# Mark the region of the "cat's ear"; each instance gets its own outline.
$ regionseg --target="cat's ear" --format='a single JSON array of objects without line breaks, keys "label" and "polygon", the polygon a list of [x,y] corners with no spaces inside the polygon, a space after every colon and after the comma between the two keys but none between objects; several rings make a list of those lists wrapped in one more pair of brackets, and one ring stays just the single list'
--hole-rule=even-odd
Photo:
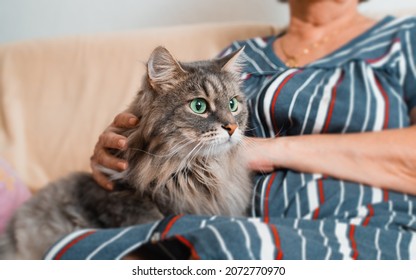
[{"label": "cat's ear", "polygon": [[242,56],[245,47],[244,46],[239,49],[217,60],[217,62],[220,66],[222,71],[225,71],[237,74],[240,74],[242,70],[243,66],[243,60]]},{"label": "cat's ear", "polygon": [[166,48],[159,46],[152,53],[148,61],[147,66],[147,72],[148,80],[150,84],[154,89],[158,89],[167,90],[173,87],[178,80],[184,75],[186,74],[186,71],[182,69],[181,65],[179,63],[170,53]]}]

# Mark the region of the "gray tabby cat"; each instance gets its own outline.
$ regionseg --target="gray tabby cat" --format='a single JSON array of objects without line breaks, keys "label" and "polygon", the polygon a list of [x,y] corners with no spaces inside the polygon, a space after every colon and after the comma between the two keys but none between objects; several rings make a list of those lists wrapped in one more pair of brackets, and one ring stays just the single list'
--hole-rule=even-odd
[{"label": "gray tabby cat", "polygon": [[109,192],[100,187],[88,173],[77,173],[52,183],[37,194],[19,209],[11,221],[5,234],[0,240],[0,259],[41,259],[49,247],[64,235],[81,228],[103,228],[128,226],[154,221],[170,214],[195,214],[240,216],[245,215],[251,193],[251,180],[241,155],[241,142],[247,119],[247,110],[243,96],[239,88],[239,75],[237,71],[237,60],[242,50],[230,54],[221,59],[188,63],[179,63],[164,47],[158,47],[153,52],[147,64],[147,71],[140,90],[128,110],[140,119],[140,125],[136,128],[119,132],[128,137],[128,149],[121,154],[129,163],[128,170],[115,176],[119,184],[118,191]]}]

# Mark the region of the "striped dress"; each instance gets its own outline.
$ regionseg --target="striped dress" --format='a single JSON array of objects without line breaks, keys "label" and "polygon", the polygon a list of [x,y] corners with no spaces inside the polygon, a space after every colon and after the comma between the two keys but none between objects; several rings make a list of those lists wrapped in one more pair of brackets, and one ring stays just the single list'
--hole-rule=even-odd
[{"label": "striped dress", "polygon": [[[301,173],[285,169],[257,176],[254,181],[252,204],[248,218],[212,217],[187,215],[171,216],[155,223],[118,229],[95,230],[89,229],[75,232],[61,239],[46,255],[46,259],[118,259],[142,245],[160,251],[164,258],[183,258],[190,252],[194,258],[205,259],[416,259],[416,197],[317,174]],[[272,45],[276,37],[258,38],[233,43],[223,54],[244,46],[246,63],[243,75],[243,89],[247,97],[250,109],[250,134],[259,137],[276,137],[320,133],[352,133],[406,127],[410,125],[409,113],[416,105],[416,17],[400,18],[386,17],[364,33],[329,55],[302,68],[287,68],[273,51]]]}]

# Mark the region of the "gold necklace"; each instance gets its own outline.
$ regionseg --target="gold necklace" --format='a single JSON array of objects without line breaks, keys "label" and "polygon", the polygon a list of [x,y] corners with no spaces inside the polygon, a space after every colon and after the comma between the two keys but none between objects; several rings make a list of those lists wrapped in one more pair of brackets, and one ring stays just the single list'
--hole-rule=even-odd
[{"label": "gold necklace", "polygon": [[299,67],[299,60],[302,56],[307,55],[331,41],[335,37],[339,34],[341,30],[345,31],[349,26],[350,28],[354,19],[350,20],[346,25],[334,30],[330,33],[326,35],[325,35],[319,40],[311,43],[306,47],[301,50],[298,54],[289,54],[284,46],[283,42],[283,38],[280,38],[279,42],[280,48],[282,52],[286,59],[284,62],[287,67],[291,68],[295,68]]},{"label": "gold necklace", "polygon": [[284,46],[282,37],[279,41],[281,50],[286,59],[284,62],[287,67],[291,68],[295,68],[299,67],[299,59],[303,56],[307,55],[329,42],[334,36],[338,34],[338,31],[330,34],[331,35],[326,35],[324,36],[319,40],[309,44],[308,46],[304,48],[297,54],[289,54]]}]

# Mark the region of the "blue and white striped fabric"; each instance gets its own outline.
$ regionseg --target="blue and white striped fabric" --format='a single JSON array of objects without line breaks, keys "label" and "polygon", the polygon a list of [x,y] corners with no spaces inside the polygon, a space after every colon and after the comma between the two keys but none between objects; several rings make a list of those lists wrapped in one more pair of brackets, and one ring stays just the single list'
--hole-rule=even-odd
[{"label": "blue and white striped fabric", "polygon": [[[86,230],[73,233],[60,241],[47,254],[46,259],[118,259],[144,243],[161,244],[165,241],[173,240],[189,250],[194,258],[207,259],[416,259],[416,197],[340,180],[320,174],[310,174],[295,172],[291,170],[277,170],[273,173],[257,176],[254,186],[253,203],[249,218],[182,216],[169,217],[156,223],[119,229],[97,230]],[[258,137],[275,137],[319,133],[342,133],[361,132],[406,127],[410,125],[409,111],[416,107],[416,18],[412,17],[396,19],[392,17],[386,17],[368,31],[329,55],[302,68],[288,68],[274,53],[272,47],[275,37],[253,39],[235,43],[223,53],[232,51],[244,45],[246,62],[243,87],[247,96],[251,112],[251,133]]]}]

